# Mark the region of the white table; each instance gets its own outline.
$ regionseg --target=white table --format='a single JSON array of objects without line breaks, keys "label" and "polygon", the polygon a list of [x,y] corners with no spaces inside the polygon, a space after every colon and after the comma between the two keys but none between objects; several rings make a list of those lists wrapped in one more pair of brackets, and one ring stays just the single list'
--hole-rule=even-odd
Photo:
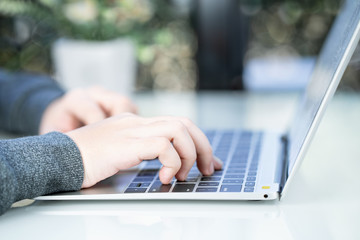
[{"label": "white table", "polygon": [[[318,132],[287,196],[280,201],[257,202],[223,201],[37,201],[25,207],[12,208],[4,215],[0,217],[0,239],[167,239],[215,239],[219,240],[236,239],[360,239],[360,173],[360,94],[348,94],[340,93],[335,96],[321,124]],[[166,114],[188,116],[202,127],[207,128],[221,127],[226,128],[241,127],[255,129],[273,128],[284,131],[289,124],[297,98],[297,94],[285,93],[272,94],[236,93],[216,93],[206,92],[198,95],[191,93],[146,93],[136,95],[136,101],[140,107],[140,114],[147,116],[161,115]]]}]

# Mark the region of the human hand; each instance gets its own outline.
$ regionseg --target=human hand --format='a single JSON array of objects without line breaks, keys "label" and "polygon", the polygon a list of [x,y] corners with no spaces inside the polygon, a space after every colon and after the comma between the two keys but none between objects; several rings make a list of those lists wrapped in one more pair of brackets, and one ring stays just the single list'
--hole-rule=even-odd
[{"label": "human hand", "polygon": [[126,112],[137,113],[137,107],[127,98],[116,93],[100,87],[92,87],[85,89],[77,89],[69,91],[63,96],[50,104],[45,111],[42,117],[39,129],[39,134],[44,134],[52,131],[67,132],[85,125],[95,123],[108,117],[120,114]]},{"label": "human hand", "polygon": [[164,184],[168,184],[174,176],[179,180],[185,180],[191,168],[196,160],[198,169],[205,175],[211,175],[215,169],[221,169],[222,165],[221,161],[213,156],[211,147],[207,138],[191,121],[185,118],[165,117],[144,118],[128,113],[104,120],[66,133],[77,145],[82,155],[84,168],[84,180],[82,186],[84,188],[90,187],[102,180],[115,174],[119,171],[138,165],[144,160],[149,160],[157,158],[163,165],[159,173],[160,180]]}]

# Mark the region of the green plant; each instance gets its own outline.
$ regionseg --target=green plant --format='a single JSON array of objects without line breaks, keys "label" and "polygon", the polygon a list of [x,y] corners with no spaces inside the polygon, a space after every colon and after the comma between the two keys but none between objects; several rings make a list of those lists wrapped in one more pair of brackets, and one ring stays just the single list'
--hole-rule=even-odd
[{"label": "green plant", "polygon": [[41,23],[49,28],[53,29],[60,36],[76,39],[95,40],[109,40],[126,34],[130,31],[138,30],[148,21],[153,17],[153,8],[151,2],[144,0],[84,0],[39,0],[35,1],[25,0],[2,0],[0,3],[0,14],[7,16],[18,17],[26,17]]},{"label": "green plant", "polygon": [[[189,26],[187,16],[178,14],[171,1],[165,0],[0,0],[0,66],[13,70],[27,70],[52,74],[53,72],[51,61],[51,45],[57,39],[63,37],[73,39],[97,41],[103,41],[123,37],[131,38],[137,47],[137,53],[139,64],[139,83],[141,89],[156,86],[163,88],[194,88],[196,79],[195,68],[193,59],[195,42]],[[19,40],[19,29],[12,31],[20,24],[28,28],[29,35]],[[1,16],[5,16],[17,24],[2,24]],[[185,84],[175,83],[172,82],[184,79]]]}]

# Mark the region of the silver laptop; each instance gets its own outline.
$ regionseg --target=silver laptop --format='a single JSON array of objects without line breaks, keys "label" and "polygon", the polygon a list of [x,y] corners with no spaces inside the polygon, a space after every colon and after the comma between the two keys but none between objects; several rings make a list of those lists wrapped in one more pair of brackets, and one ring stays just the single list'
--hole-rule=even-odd
[{"label": "silver laptop", "polygon": [[195,166],[191,170],[186,181],[180,182],[175,179],[168,185],[162,185],[157,174],[161,165],[158,160],[144,161],[138,168],[120,172],[116,175],[99,183],[91,188],[75,192],[60,193],[51,195],[38,197],[39,200],[53,200],[110,199],[114,200],[145,199],[178,199],[219,200],[268,200],[277,199],[286,194],[292,180],[301,163],[323,115],[326,107],[333,95],[356,47],[360,37],[360,0],[348,0],[344,5],[333,25],[312,74],[309,84],[300,104],[294,122],[287,133],[255,132],[240,130],[227,131],[221,130],[214,130],[206,132],[214,150],[214,154],[224,161],[223,169],[215,172],[212,176],[202,176]]}]

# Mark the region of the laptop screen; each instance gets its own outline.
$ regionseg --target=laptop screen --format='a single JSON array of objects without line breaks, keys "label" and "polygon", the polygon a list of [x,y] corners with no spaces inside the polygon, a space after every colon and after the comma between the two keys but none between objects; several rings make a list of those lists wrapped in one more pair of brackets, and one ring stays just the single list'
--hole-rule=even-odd
[{"label": "laptop screen", "polygon": [[335,21],[324,44],[314,69],[309,83],[303,96],[293,123],[291,126],[288,138],[289,142],[288,149],[288,171],[289,177],[297,167],[305,152],[308,147],[320,120],[324,112],[325,107],[333,95],[356,47],[358,43],[360,35],[360,1],[354,1],[350,0],[345,2],[343,7]]}]

